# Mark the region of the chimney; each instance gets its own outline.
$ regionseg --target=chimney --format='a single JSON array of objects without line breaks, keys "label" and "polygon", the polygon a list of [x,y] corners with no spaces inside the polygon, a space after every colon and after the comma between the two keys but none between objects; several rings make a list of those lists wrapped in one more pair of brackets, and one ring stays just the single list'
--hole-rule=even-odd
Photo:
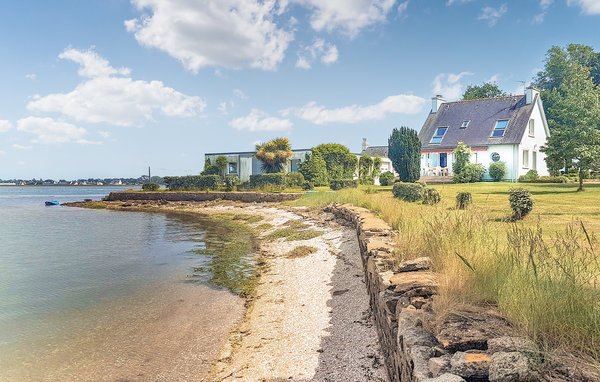
[{"label": "chimney", "polygon": [[362,148],[363,153],[368,148],[367,139],[368,138],[363,138],[362,147]]},{"label": "chimney", "polygon": [[432,108],[431,113],[437,113],[438,110],[442,103],[446,102],[445,101],[442,96],[443,95],[436,95],[436,96],[432,98]]},{"label": "chimney", "polygon": [[526,104],[531,104],[536,94],[539,94],[539,91],[536,89],[530,86],[531,87],[527,87],[525,92],[526,98]]}]

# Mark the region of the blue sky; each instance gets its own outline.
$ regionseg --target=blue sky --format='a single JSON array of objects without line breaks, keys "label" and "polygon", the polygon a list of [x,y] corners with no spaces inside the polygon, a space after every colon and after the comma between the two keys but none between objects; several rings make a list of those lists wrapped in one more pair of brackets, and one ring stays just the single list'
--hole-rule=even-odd
[{"label": "blue sky", "polygon": [[3,1],[0,9],[0,178],[138,177],[150,165],[156,175],[194,174],[202,171],[204,152],[250,151],[255,143],[279,136],[289,137],[293,148],[309,148],[320,143],[339,142],[359,152],[363,136],[373,145],[386,144],[392,128],[404,125],[419,130],[430,109],[430,96],[441,94],[450,101],[458,98],[467,85],[493,81],[508,93],[522,93],[520,81],[529,81],[543,65],[545,53],[552,45],[587,44],[599,51],[600,0],[327,0],[129,0]]}]

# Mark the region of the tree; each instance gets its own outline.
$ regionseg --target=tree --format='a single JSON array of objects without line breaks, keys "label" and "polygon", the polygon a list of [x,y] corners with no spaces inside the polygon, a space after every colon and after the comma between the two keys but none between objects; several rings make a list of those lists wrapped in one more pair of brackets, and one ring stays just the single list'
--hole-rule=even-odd
[{"label": "tree", "polygon": [[227,158],[224,156],[218,156],[215,161],[215,164],[218,170],[219,176],[220,174],[221,179],[224,179],[226,173],[228,162]]},{"label": "tree", "polygon": [[210,158],[206,158],[205,162],[204,169],[201,173],[201,175],[215,175],[219,174],[219,170],[217,166],[212,164],[210,160]]},{"label": "tree", "polygon": [[452,167],[454,175],[461,174],[459,173],[463,172],[466,166],[470,162],[471,150],[462,142],[458,142],[457,146],[453,153],[455,160]]},{"label": "tree", "polygon": [[555,101],[551,110],[552,119],[548,120],[552,133],[545,146],[541,148],[542,152],[546,153],[548,166],[559,166],[563,163],[566,170],[570,167],[577,169],[579,174],[579,186],[578,191],[583,191],[583,180],[593,168],[600,166],[600,92],[591,77],[589,68],[579,65],[574,65],[571,69],[571,73],[558,88],[551,91]]},{"label": "tree", "polygon": [[288,138],[276,138],[266,143],[256,145],[256,150],[255,157],[262,162],[261,167],[262,171],[266,173],[272,173],[283,172],[288,159],[293,155]]},{"label": "tree", "polygon": [[328,185],[326,163],[325,161],[319,152],[312,152],[312,154],[306,154],[306,160],[300,164],[298,171],[303,175],[305,180],[311,183],[315,186],[321,186]]},{"label": "tree", "polygon": [[398,129],[393,129],[392,133],[388,141],[388,155],[396,172],[399,174],[400,181],[405,182],[416,182],[420,176],[421,143],[415,130],[403,126]]},{"label": "tree", "polygon": [[373,160],[370,155],[364,154],[359,158],[358,170],[359,182],[362,184],[373,184],[375,179],[371,177],[373,166]]},{"label": "tree", "polygon": [[508,95],[499,88],[496,83],[491,83],[487,82],[480,85],[469,85],[463,95],[462,100],[469,100],[487,98],[500,97]]},{"label": "tree", "polygon": [[347,179],[353,179],[357,167],[358,161],[356,155],[352,154],[346,146],[339,144],[330,143],[328,144],[322,144],[311,149],[313,153],[318,152],[324,160],[326,165],[328,181]]}]

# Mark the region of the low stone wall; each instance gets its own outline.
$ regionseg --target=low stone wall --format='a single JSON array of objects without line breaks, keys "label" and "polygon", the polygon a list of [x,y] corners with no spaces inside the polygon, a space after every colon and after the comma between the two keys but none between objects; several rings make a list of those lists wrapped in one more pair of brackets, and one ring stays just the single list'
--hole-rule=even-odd
[{"label": "low stone wall", "polygon": [[430,270],[431,261],[426,257],[404,262],[393,267],[391,259],[395,232],[384,222],[368,210],[350,205],[333,205],[326,208],[327,211],[351,223],[356,227],[365,274],[365,278],[383,355],[391,382],[408,382],[533,381],[541,379],[533,368],[540,355],[533,343],[526,339],[512,336],[513,330],[505,319],[493,311],[473,306],[458,306],[450,312],[438,315],[433,311],[432,300],[437,291],[436,275]]},{"label": "low stone wall", "polygon": [[281,202],[295,200],[301,197],[303,193],[283,193],[249,192],[111,192],[108,196],[103,199],[106,201],[122,201],[137,200],[160,201],[189,201],[198,202],[220,200],[236,201],[250,203]]}]

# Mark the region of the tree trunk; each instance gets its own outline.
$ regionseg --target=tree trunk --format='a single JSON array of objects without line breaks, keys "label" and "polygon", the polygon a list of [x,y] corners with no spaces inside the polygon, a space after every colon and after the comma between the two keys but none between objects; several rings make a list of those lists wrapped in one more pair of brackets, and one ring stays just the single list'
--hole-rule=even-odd
[{"label": "tree trunk", "polygon": [[583,191],[583,170],[580,169],[579,174],[579,185],[578,192]]}]

